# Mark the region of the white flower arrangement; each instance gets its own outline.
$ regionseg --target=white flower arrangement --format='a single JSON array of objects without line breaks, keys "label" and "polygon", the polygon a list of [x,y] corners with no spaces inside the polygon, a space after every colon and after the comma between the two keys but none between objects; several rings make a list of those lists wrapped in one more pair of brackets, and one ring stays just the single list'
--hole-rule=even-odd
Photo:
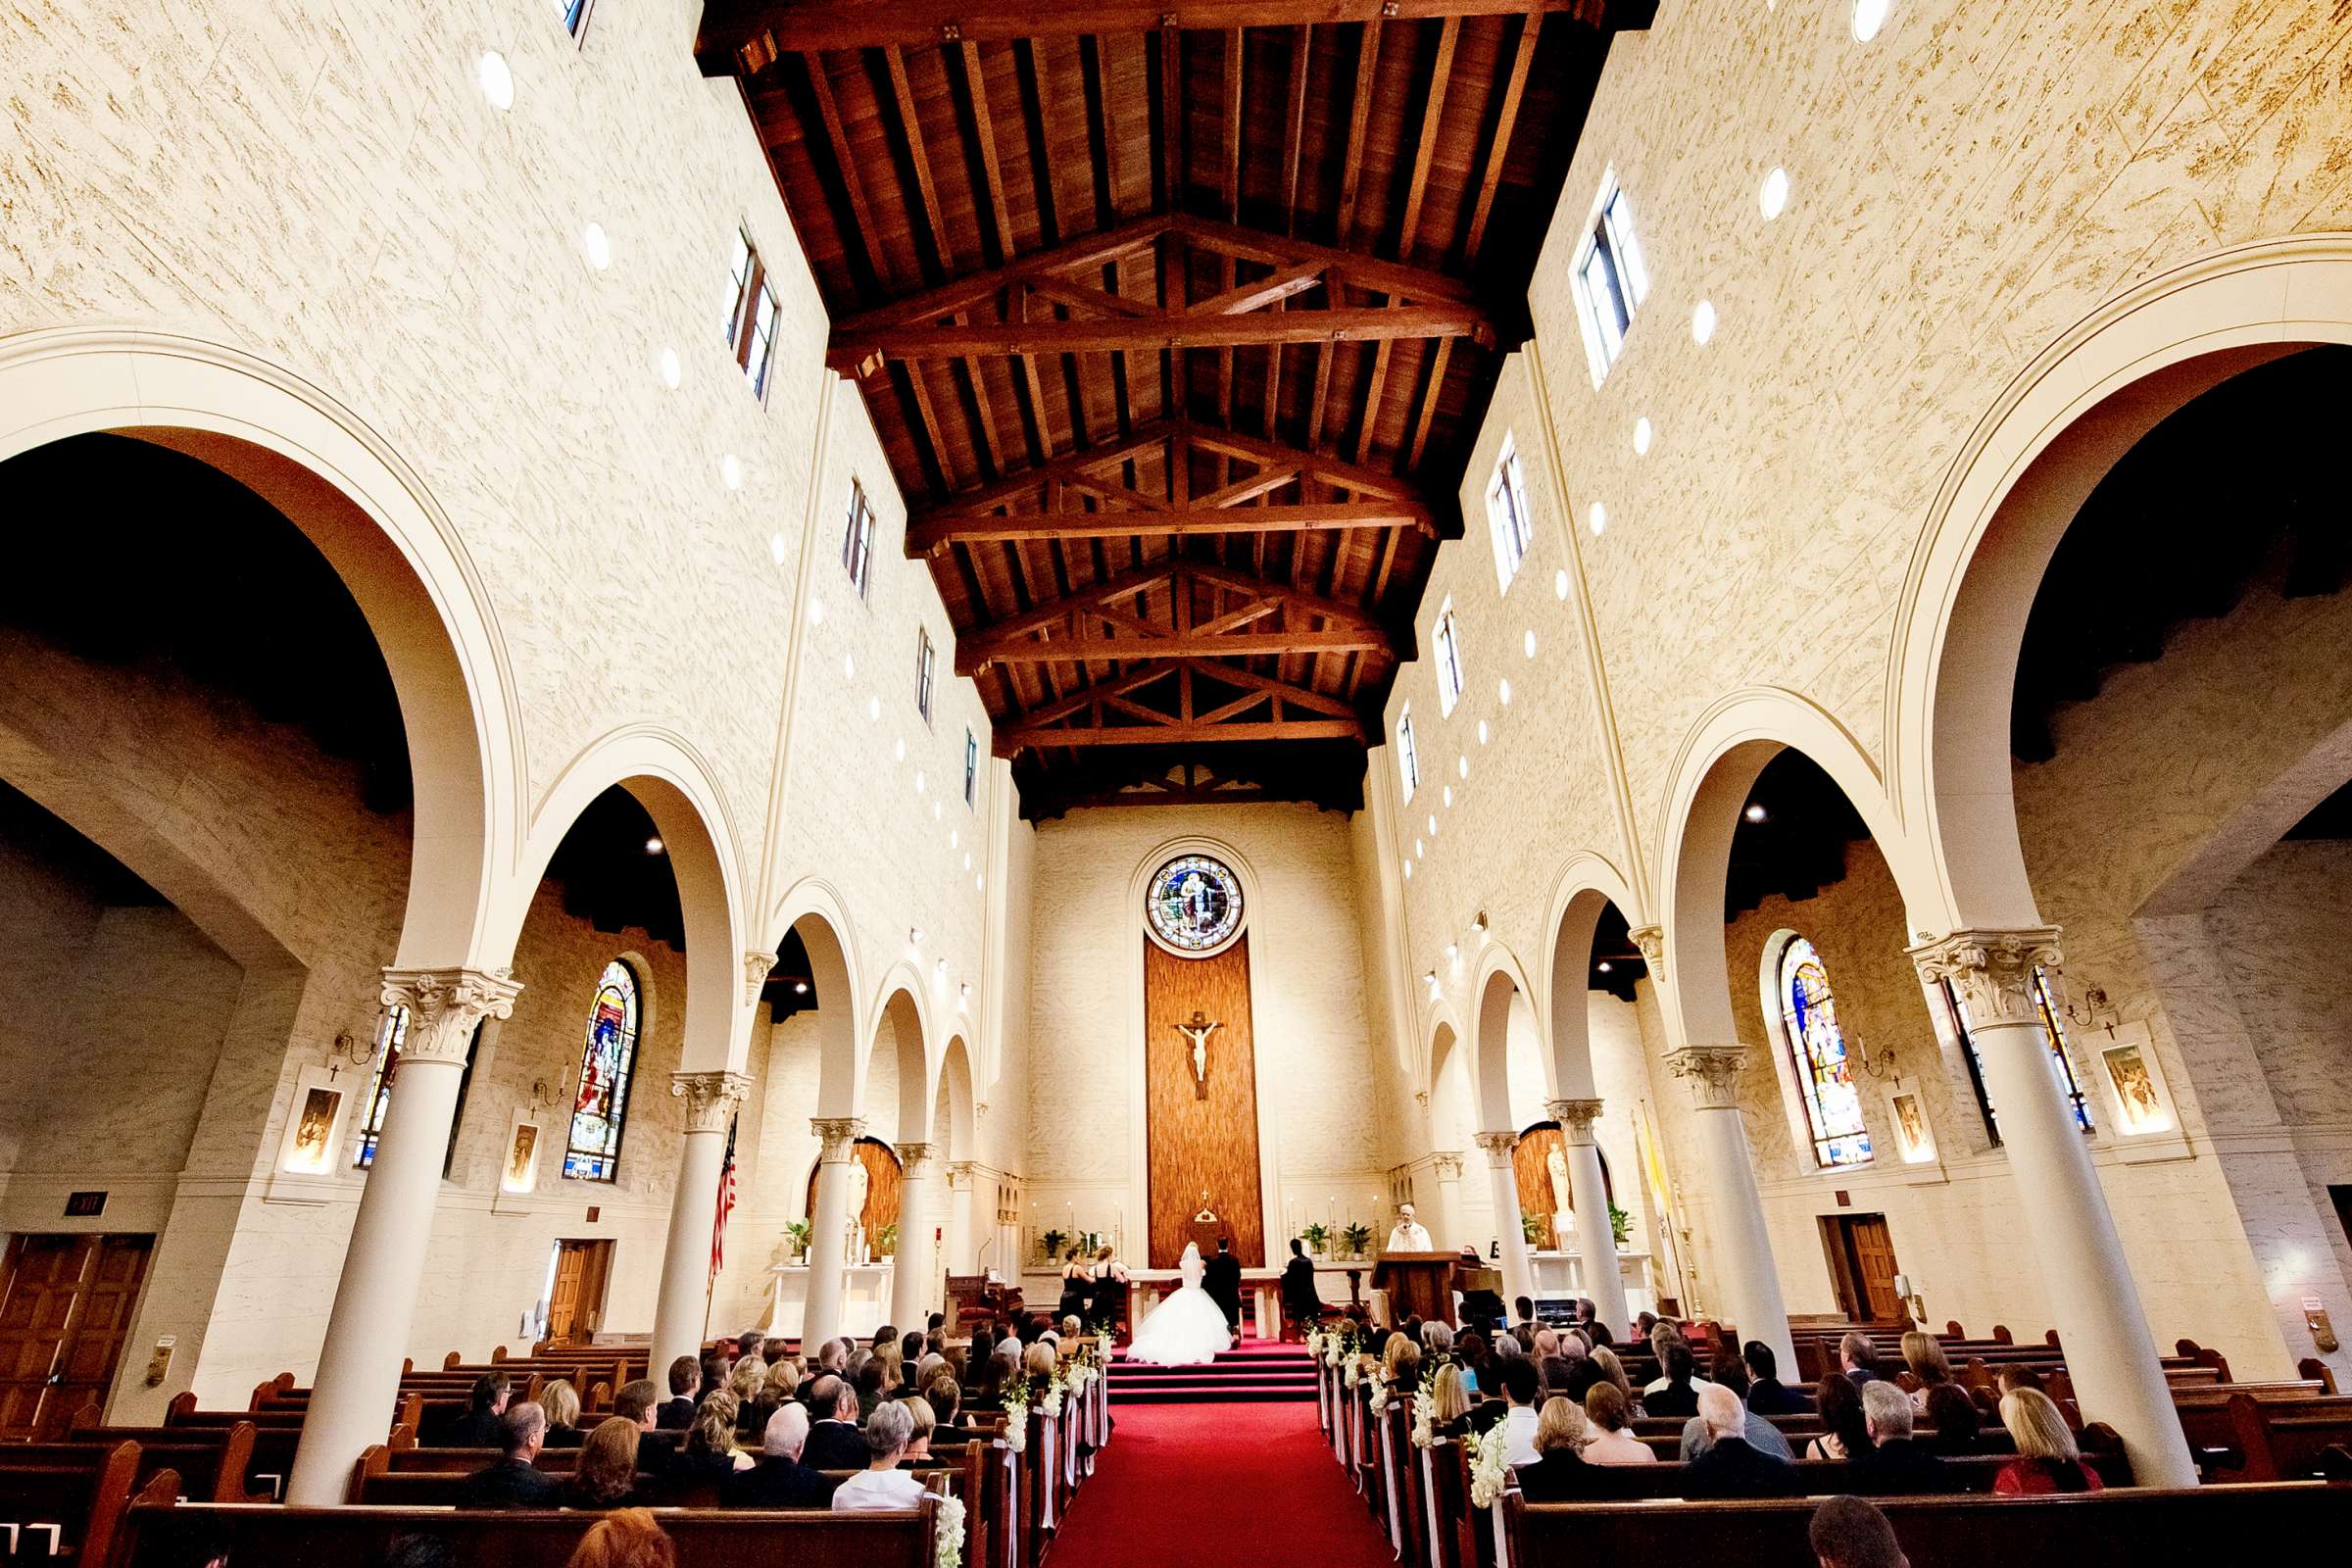
[{"label": "white flower arrangement", "polygon": [[959,1498],[950,1494],[943,1498],[938,1516],[938,1531],[935,1553],[935,1568],[960,1568],[966,1521],[965,1503]]},{"label": "white flower arrangement", "polygon": [[1319,1362],[1323,1359],[1325,1347],[1329,1336],[1321,1328],[1310,1328],[1305,1334],[1305,1344],[1311,1358]]},{"label": "white flower arrangement", "polygon": [[1373,1419],[1377,1420],[1383,1416],[1390,1402],[1390,1383],[1378,1370],[1365,1374],[1371,1390],[1368,1400],[1368,1412]]},{"label": "white flower arrangement", "polygon": [[1357,1387],[1360,1381],[1359,1363],[1350,1357],[1346,1363],[1343,1376],[1344,1386],[1351,1391]]},{"label": "white flower arrangement", "polygon": [[1004,1396],[1003,1408],[1006,1418],[1005,1441],[1008,1450],[1016,1454],[1025,1450],[1027,1438],[1028,1412],[1025,1391],[1018,1392],[1008,1391]]},{"label": "white flower arrangement", "polygon": [[1490,1432],[1483,1441],[1474,1435],[1466,1435],[1462,1441],[1470,1455],[1470,1497],[1474,1506],[1483,1509],[1490,1508],[1504,1489],[1507,1468],[1504,1461],[1505,1443],[1501,1431],[1496,1429]]},{"label": "white flower arrangement", "polygon": [[1429,1386],[1425,1382],[1412,1394],[1412,1417],[1411,1442],[1416,1447],[1427,1448],[1434,1443],[1434,1396]]},{"label": "white flower arrangement", "polygon": [[1113,1335],[1107,1328],[1100,1332],[1097,1337],[1097,1347],[1102,1364],[1107,1366],[1112,1357],[1114,1348]]},{"label": "white flower arrangement", "polygon": [[1060,1382],[1056,1379],[1049,1385],[1041,1402],[1041,1409],[1044,1415],[1050,1418],[1058,1417],[1062,1408],[1064,1392]]}]

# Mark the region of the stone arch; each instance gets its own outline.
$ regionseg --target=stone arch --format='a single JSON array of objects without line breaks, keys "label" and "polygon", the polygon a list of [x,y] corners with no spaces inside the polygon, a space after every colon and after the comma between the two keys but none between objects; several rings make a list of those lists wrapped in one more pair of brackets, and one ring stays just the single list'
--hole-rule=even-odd
[{"label": "stone arch", "polygon": [[1552,1098],[1597,1099],[1591,1053],[1589,1005],[1585,977],[1598,921],[1605,907],[1612,905],[1635,925],[1641,917],[1624,877],[1605,858],[1589,852],[1574,857],[1561,876],[1551,902],[1545,928],[1552,932],[1549,966],[1545,977]]},{"label": "stone arch", "polygon": [[857,1114],[870,1113],[862,1092],[874,1054],[888,1049],[896,1073],[897,1125],[893,1144],[929,1142],[931,1133],[933,1076],[928,1042],[930,1032],[921,978],[907,961],[893,964],[883,977],[878,999],[869,1014],[874,1024],[865,1051],[866,1062],[859,1073],[860,1093]]},{"label": "stone arch", "polygon": [[510,663],[482,582],[452,521],[416,471],[356,414],[300,376],[237,350],[192,337],[126,326],[46,329],[0,338],[0,460],[72,435],[106,432],[147,440],[205,462],[247,486],[300,528],[343,580],[378,642],[400,703],[415,788],[411,873],[401,937],[391,961],[399,967],[498,966],[512,949],[500,947],[493,910],[522,845],[524,743]]},{"label": "stone arch", "polygon": [[1425,1124],[1434,1152],[1460,1153],[1470,1146],[1470,1136],[1477,1132],[1476,1100],[1471,1087],[1468,1048],[1463,1030],[1448,1008],[1436,1015],[1427,1031],[1426,1106]]},{"label": "stone arch", "polygon": [[532,893],[564,837],[587,806],[608,788],[619,785],[640,801],[657,826],[677,886],[685,939],[686,984],[680,1071],[746,1070],[752,1010],[740,1004],[743,981],[739,859],[723,799],[702,760],[676,735],[653,726],[631,725],[610,732],[587,747],[556,779],[536,812],[523,862],[525,876],[514,881],[500,923],[501,938],[510,953],[519,934]]},{"label": "stone arch", "polygon": [[1504,1130],[1515,1126],[1509,1070],[1511,1029],[1515,1020],[1520,1028],[1534,1032],[1544,1080],[1536,1098],[1539,1103],[1554,1098],[1549,1049],[1535,1002],[1536,995],[1516,957],[1502,944],[1490,940],[1481,947],[1472,994],[1476,1001],[1472,1058],[1472,1083],[1479,1131]]},{"label": "stone arch", "polygon": [[1932,897],[1914,903],[1914,927],[2017,929],[2040,925],[2016,823],[2009,743],[2010,705],[2026,622],[2045,567],[2082,503],[2117,461],[2161,420],[2230,376],[2305,347],[2352,343],[2352,234],[2302,234],[2226,249],[2149,280],[2085,317],[2020,372],[1981,420],[1940,485],[1911,562],[1890,642],[1886,694],[1890,785],[1904,819],[1915,824]]},{"label": "stone arch", "polygon": [[797,883],[781,898],[768,925],[767,951],[778,950],[786,933],[798,930],[810,961],[819,1036],[819,1068],[816,1117],[851,1117],[861,1101],[866,1054],[858,1049],[864,1038],[863,989],[858,973],[856,950],[846,934],[855,930],[839,893],[827,882],[811,876]]},{"label": "stone arch", "polygon": [[969,1049],[961,1031],[951,1037],[941,1056],[938,1091],[933,1101],[934,1115],[933,1138],[944,1143],[947,1160],[963,1160],[975,1157],[975,1103]]}]

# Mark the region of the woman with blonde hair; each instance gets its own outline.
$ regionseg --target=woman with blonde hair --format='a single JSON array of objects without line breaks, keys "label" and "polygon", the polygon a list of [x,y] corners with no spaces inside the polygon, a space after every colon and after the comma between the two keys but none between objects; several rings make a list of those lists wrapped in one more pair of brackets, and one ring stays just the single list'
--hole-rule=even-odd
[{"label": "woman with blonde hair", "polygon": [[1044,1380],[1053,1377],[1057,1367],[1058,1361],[1055,1347],[1041,1340],[1028,1346],[1023,1355],[1022,1366],[1025,1373]]},{"label": "woman with blonde hair", "polygon": [[900,1468],[939,1468],[942,1462],[933,1458],[930,1451],[930,1444],[937,1425],[936,1411],[926,1398],[916,1396],[899,1400],[911,1417],[910,1433],[906,1453]]},{"label": "woman with blonde hair", "polygon": [[1546,1400],[1539,1414],[1535,1443],[1539,1457],[1534,1464],[1520,1464],[1514,1468],[1524,1496],[1531,1502],[1578,1500],[1601,1494],[1597,1468],[1586,1462],[1582,1452],[1589,1439],[1586,1411],[1573,1400],[1556,1396]]},{"label": "woman with blonde hair", "polygon": [[1632,1406],[1624,1390],[1614,1382],[1595,1383],[1586,1394],[1585,1406],[1589,1426],[1581,1456],[1588,1464],[1609,1465],[1657,1463],[1657,1453],[1629,1431]]},{"label": "woman with blonde hair", "polygon": [[1408,1392],[1418,1381],[1421,1359],[1419,1348],[1409,1336],[1398,1333],[1390,1336],[1383,1354],[1383,1371],[1394,1389]]},{"label": "woman with blonde hair", "polygon": [[1439,1369],[1432,1390],[1432,1421],[1434,1436],[1459,1439],[1471,1429],[1470,1417],[1473,1407],[1460,1367],[1449,1362]]},{"label": "woman with blonde hair", "polygon": [[1601,1345],[1592,1350],[1590,1360],[1607,1382],[1616,1388],[1624,1397],[1630,1410],[1639,1402],[1620,1359],[1612,1348]]},{"label": "woman with blonde hair", "polygon": [[1902,1335],[1900,1343],[1901,1353],[1908,1369],[1918,1379],[1919,1387],[1909,1392],[1916,1414],[1925,1415],[1929,1393],[1936,1387],[1950,1382],[1952,1375],[1948,1360],[1940,1344],[1933,1335],[1918,1331],[1908,1331]]},{"label": "woman with blonde hair", "polygon": [[674,1544],[655,1520],[653,1514],[643,1506],[624,1508],[590,1528],[568,1560],[567,1568],[674,1568],[677,1560]]},{"label": "woman with blonde hair", "polygon": [[641,1430],[637,1422],[615,1415],[602,1421],[583,1441],[576,1465],[564,1496],[563,1507],[595,1510],[641,1506],[644,1500],[637,1492],[637,1466]]},{"label": "woman with blonde hair", "polygon": [[559,1378],[544,1384],[539,1398],[548,1423],[542,1446],[546,1448],[576,1448],[584,1442],[585,1434],[579,1425],[581,1399],[569,1381]]},{"label": "woman with blonde hair", "polygon": [[753,1457],[738,1446],[736,1433],[739,1405],[732,1392],[722,1389],[705,1397],[679,1446],[677,1463],[672,1473],[675,1478],[687,1484],[721,1481],[736,1471],[753,1468]]},{"label": "woman with blonde hair", "polygon": [[873,1357],[882,1363],[883,1375],[879,1395],[883,1398],[892,1397],[906,1383],[902,1347],[898,1341],[893,1340],[877,1348]]},{"label": "woman with blonde hair", "polygon": [[2019,1457],[2001,1469],[1995,1479],[1993,1492],[2004,1496],[2103,1491],[2101,1479],[2082,1459],[2076,1441],[2056,1403],[2038,1390],[2021,1388],[2004,1395],[1998,1408],[2002,1420],[2014,1442]]}]

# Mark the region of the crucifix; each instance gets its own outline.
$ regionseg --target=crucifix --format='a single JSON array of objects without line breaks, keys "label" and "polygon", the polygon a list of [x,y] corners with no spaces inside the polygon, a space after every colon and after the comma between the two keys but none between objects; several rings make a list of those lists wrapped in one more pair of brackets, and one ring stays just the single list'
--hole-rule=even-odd
[{"label": "crucifix", "polygon": [[1203,1012],[1197,1008],[1189,1022],[1170,1025],[1188,1040],[1191,1046],[1191,1063],[1195,1073],[1197,1098],[1205,1100],[1206,1093],[1207,1043],[1210,1035],[1221,1026],[1221,1022],[1207,1020]]}]

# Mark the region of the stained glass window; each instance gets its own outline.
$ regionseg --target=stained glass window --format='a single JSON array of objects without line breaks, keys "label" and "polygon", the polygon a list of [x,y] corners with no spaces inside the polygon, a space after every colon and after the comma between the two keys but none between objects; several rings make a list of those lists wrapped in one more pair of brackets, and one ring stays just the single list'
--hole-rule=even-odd
[{"label": "stained glass window", "polygon": [[[2038,965],[2033,970],[2033,993],[2047,1043],[2053,1081],[2068,1103],[2077,1127],[2086,1134],[2093,1130],[2093,1121],[2067,1049],[2064,1025],[2054,1003],[2047,973]],[[1995,1106],[1984,1082],[1981,1057],[1975,1045],[1965,1004],[1947,980],[1942,987],[1991,1141],[1996,1145],[2002,1142]]]},{"label": "stained glass window", "polygon": [[1824,963],[1810,941],[1792,936],[1782,953],[1779,981],[1785,1035],[1802,1091],[1816,1163],[1823,1169],[1865,1164],[1874,1156],[1864,1122],[1846,1044],[1837,1021],[1834,999]]},{"label": "stained glass window", "polygon": [[588,1020],[563,1173],[565,1178],[606,1182],[614,1181],[624,1126],[639,1025],[639,992],[636,977],[626,964],[616,959],[605,966]]},{"label": "stained glass window", "polygon": [[[368,1094],[363,1102],[364,1111],[355,1162],[357,1168],[371,1168],[380,1139],[408,1030],[409,1014],[407,1007],[397,1005],[387,1010],[379,1025]],[[481,1026],[477,1024],[462,1073],[444,1161],[444,1177],[450,1173],[472,1069],[480,1042]]]}]

